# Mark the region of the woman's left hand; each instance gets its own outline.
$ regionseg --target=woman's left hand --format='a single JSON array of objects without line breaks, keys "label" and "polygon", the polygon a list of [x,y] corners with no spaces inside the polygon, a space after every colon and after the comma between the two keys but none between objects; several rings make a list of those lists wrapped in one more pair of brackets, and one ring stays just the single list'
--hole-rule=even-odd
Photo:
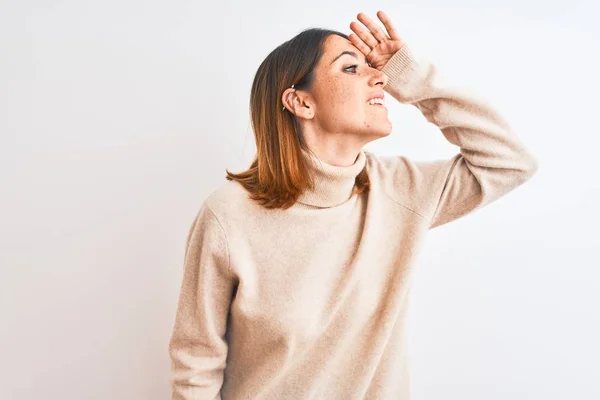
[{"label": "woman's left hand", "polygon": [[387,30],[387,34],[367,16],[362,12],[357,15],[358,20],[364,24],[368,29],[367,30],[357,22],[351,22],[350,27],[353,32],[349,36],[349,41],[364,54],[372,67],[381,70],[389,60],[405,43],[399,36],[387,15],[382,11],[378,11],[377,15]]}]

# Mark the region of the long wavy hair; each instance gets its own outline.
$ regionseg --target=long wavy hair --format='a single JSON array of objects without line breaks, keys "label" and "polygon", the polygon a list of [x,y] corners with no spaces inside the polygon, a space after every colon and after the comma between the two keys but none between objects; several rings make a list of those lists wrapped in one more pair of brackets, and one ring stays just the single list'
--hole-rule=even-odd
[{"label": "long wavy hair", "polygon": [[[347,39],[347,35],[336,31],[318,28],[311,28],[305,30],[276,48],[266,57],[259,67],[255,75],[250,94],[250,107],[251,121],[256,143],[257,153],[249,169],[236,174],[227,170],[226,179],[238,181],[250,194],[250,198],[269,209],[278,208],[286,209],[292,206],[303,191],[315,187],[308,165],[302,154],[301,149],[311,153],[305,142],[296,117],[283,106],[281,99],[284,91],[292,85],[298,89],[310,91],[315,80],[315,69],[323,53],[324,42],[329,35],[337,35]],[[361,193],[369,188],[369,179],[364,169],[356,178],[354,193]]]}]

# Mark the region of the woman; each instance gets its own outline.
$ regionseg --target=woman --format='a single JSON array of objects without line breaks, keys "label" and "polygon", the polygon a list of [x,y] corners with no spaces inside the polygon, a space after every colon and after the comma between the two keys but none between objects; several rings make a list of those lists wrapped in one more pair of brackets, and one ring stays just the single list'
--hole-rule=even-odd
[{"label": "woman", "polygon": [[[248,171],[233,175],[204,202],[189,233],[181,292],[171,342],[173,399],[409,399],[409,378],[405,326],[413,264],[426,231],[458,218],[493,201],[525,182],[537,169],[537,162],[493,107],[465,91],[440,84],[435,66],[414,56],[383,12],[377,13],[387,33],[361,12],[357,17],[367,29],[353,21],[350,35],[318,29],[307,30],[275,49],[258,68],[251,92],[251,113],[258,155]],[[416,106],[428,121],[438,126],[448,142],[460,147],[460,152],[449,160],[417,162],[403,156],[381,157],[361,149],[366,143],[390,134],[391,126],[383,100],[383,90],[400,102]]]}]

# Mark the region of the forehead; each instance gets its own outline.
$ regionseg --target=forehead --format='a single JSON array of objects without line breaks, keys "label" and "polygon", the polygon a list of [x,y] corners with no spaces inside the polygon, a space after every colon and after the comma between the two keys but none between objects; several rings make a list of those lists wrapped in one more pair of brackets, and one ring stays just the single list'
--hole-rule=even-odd
[{"label": "forehead", "polygon": [[324,44],[323,51],[323,60],[327,65],[331,63],[335,58],[345,51],[351,51],[357,54],[358,58],[362,57],[361,52],[348,40],[344,38],[334,34],[328,36]]}]

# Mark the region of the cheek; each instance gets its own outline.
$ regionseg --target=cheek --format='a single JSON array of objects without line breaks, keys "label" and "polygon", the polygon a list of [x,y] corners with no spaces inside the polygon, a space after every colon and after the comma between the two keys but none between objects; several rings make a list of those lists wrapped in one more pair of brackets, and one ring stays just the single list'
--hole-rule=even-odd
[{"label": "cheek", "polygon": [[347,109],[356,108],[358,104],[358,96],[355,89],[354,91],[352,87],[346,85],[339,88],[338,95],[339,100],[340,104],[344,104]]},{"label": "cheek", "polygon": [[353,88],[346,85],[340,85],[332,88],[330,95],[331,100],[329,109],[331,112],[330,116],[335,118],[338,123],[347,123],[354,124],[357,119],[362,120],[364,113],[358,100],[359,96]]},{"label": "cheek", "polygon": [[348,105],[353,104],[351,105],[356,105],[356,101],[357,97],[356,94],[350,87],[346,86],[343,86],[338,89],[337,95],[340,104]]},{"label": "cheek", "polygon": [[352,87],[348,85],[348,83],[341,80],[330,79],[324,89],[323,97],[326,107],[331,110],[342,111],[347,110],[351,107],[355,107],[357,103],[357,96]]}]

